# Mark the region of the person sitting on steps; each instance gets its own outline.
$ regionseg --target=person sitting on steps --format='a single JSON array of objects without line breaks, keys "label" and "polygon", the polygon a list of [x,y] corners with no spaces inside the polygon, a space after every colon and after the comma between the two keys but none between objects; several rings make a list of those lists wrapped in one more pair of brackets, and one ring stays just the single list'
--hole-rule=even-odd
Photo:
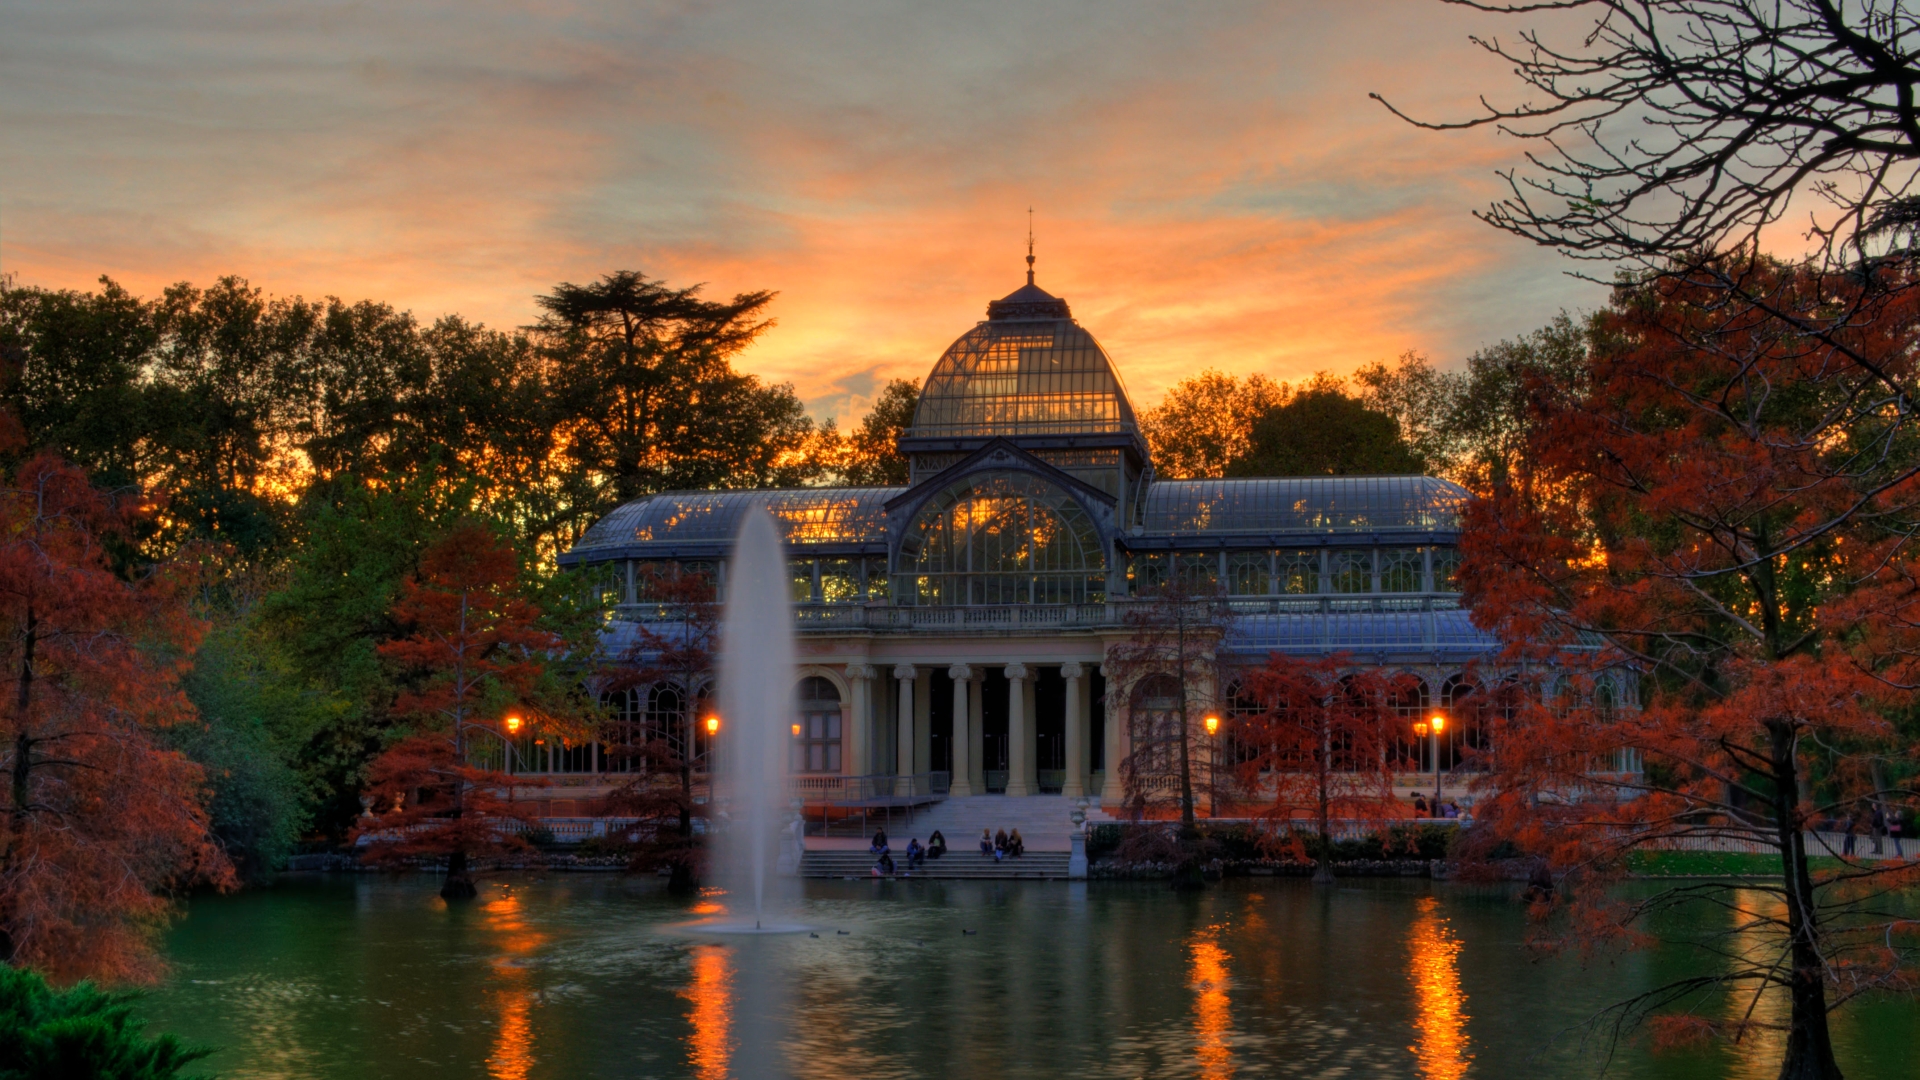
[{"label": "person sitting on steps", "polygon": [[1007,842],[1007,850],[1009,857],[1021,857],[1024,852],[1024,842],[1016,826],[1009,835]]},{"label": "person sitting on steps", "polygon": [[924,861],[925,851],[921,846],[917,838],[912,838],[906,849],[907,864],[909,871]]},{"label": "person sitting on steps", "polygon": [[1008,855],[1008,837],[1004,828],[996,831],[993,839],[994,853],[996,861],[1003,859]]},{"label": "person sitting on steps", "polygon": [[980,840],[980,853],[984,856],[989,856],[995,854],[995,845],[990,830],[983,828],[982,836]]},{"label": "person sitting on steps", "polygon": [[883,827],[875,831],[870,848],[871,853],[877,855],[886,855],[890,850],[888,839]]},{"label": "person sitting on steps", "polygon": [[941,831],[936,829],[930,836],[926,849],[926,857],[932,859],[939,859],[946,853],[947,843]]}]

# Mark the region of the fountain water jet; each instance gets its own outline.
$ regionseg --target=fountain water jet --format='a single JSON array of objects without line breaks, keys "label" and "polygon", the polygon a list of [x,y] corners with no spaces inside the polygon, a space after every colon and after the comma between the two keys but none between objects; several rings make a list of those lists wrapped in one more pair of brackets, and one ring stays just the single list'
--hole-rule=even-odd
[{"label": "fountain water jet", "polygon": [[785,552],[772,516],[756,509],[743,520],[727,570],[727,597],[723,612],[718,698],[724,728],[716,743],[715,791],[729,811],[729,822],[715,833],[711,871],[728,893],[729,919],[688,929],[728,933],[788,933],[807,929],[797,924],[769,922],[769,903],[784,899],[783,879],[771,873],[777,838],[787,817],[786,749],[790,744],[789,726],[796,714],[794,699],[795,647]]}]

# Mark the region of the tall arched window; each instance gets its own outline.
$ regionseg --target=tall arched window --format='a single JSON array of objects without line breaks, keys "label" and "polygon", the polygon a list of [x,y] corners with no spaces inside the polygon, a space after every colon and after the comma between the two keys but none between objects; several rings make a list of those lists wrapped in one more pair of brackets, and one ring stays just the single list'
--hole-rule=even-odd
[{"label": "tall arched window", "polygon": [[1429,764],[1429,739],[1414,735],[1413,724],[1427,720],[1429,713],[1429,697],[1427,684],[1416,676],[1406,681],[1395,690],[1390,703],[1396,717],[1393,737],[1389,744],[1392,768],[1401,772],[1423,771]]},{"label": "tall arched window", "polygon": [[1160,790],[1176,784],[1179,749],[1182,732],[1178,681],[1169,675],[1155,675],[1144,679],[1136,686],[1132,699],[1130,740],[1131,744],[1130,764],[1135,785],[1144,790]]},{"label": "tall arched window", "polygon": [[924,605],[1053,604],[1099,601],[1104,598],[1106,565],[1099,534],[1084,508],[1060,487],[1023,472],[999,471],[970,475],[935,495],[919,512],[903,536],[895,573],[895,602]]},{"label": "tall arched window", "polygon": [[819,773],[837,773],[841,771],[842,743],[840,694],[834,684],[826,678],[814,676],[802,680],[797,693],[799,714],[790,763],[794,772]]}]

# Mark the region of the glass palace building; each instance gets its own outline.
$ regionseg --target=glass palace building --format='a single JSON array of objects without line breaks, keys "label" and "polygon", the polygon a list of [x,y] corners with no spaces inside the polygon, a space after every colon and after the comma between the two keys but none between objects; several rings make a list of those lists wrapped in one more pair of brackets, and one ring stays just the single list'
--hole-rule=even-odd
[{"label": "glass palace building", "polygon": [[[987,318],[959,337],[935,363],[899,448],[911,463],[906,487],[667,492],[637,499],[600,520],[561,561],[569,565],[616,565],[625,584],[614,633],[665,613],[644,601],[651,573],[707,572],[725,589],[727,549],[744,514],[765,507],[784,531],[800,657],[795,771],[820,777],[930,775],[954,794],[1059,794],[1117,800],[1131,726],[1169,705],[1151,678],[1122,687],[1109,656],[1130,637],[1125,613],[1144,589],[1176,575],[1192,589],[1216,593],[1231,616],[1215,650],[1218,680],[1205,694],[1230,709],[1235,669],[1278,651],[1309,657],[1344,652],[1357,662],[1418,674],[1424,690],[1408,711],[1449,704],[1468,691],[1462,668],[1496,646],[1459,608],[1453,580],[1463,488],[1426,476],[1159,479],[1114,363],[1062,300],[1033,285],[987,305]],[[640,723],[660,695],[703,694],[703,687],[633,691],[620,710]]]}]

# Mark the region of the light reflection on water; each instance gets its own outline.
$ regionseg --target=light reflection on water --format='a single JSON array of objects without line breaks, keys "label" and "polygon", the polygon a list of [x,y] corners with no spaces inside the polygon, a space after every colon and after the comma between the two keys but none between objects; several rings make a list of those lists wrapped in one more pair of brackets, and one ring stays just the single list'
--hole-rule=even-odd
[{"label": "light reflection on water", "polygon": [[500,1015],[492,1050],[487,1060],[488,1074],[493,1080],[528,1080],[534,1063],[534,1034],[531,1016],[533,1001],[526,964],[546,938],[529,928],[520,896],[509,886],[481,905],[495,934],[497,954],[492,958],[492,994],[497,1002]]},{"label": "light reflection on water", "polygon": [[[431,879],[347,878],[199,900],[169,938],[177,975],[142,1007],[154,1027],[225,1047],[208,1068],[227,1080],[475,1076],[529,1080],[588,1078],[854,1077],[1229,1078],[1336,1075],[1423,1078],[1596,1076],[1600,1048],[1553,1037],[1604,1005],[1673,975],[1688,959],[1670,952],[1632,963],[1535,962],[1521,950],[1524,914],[1502,891],[1414,882],[1354,882],[1323,890],[1302,882],[1234,883],[1191,897],[1155,885],[962,882],[810,882],[799,916],[819,933],[713,941],[670,929],[709,911],[665,897],[652,882],[582,876],[483,883],[481,902],[450,910],[434,898]],[[1847,1075],[1890,1075],[1920,1014],[1905,1004],[1835,1021]],[[1741,1047],[1657,1060],[1631,1046],[1608,1068],[1608,1077],[1750,1076],[1766,1073],[1774,1040],[1754,1038]]]},{"label": "light reflection on water", "polygon": [[1466,996],[1461,987],[1459,969],[1460,940],[1451,933],[1437,897],[1429,895],[1415,900],[1417,915],[1408,932],[1407,973],[1415,994],[1415,1027],[1420,1038],[1410,1049],[1418,1060],[1423,1080],[1459,1080],[1466,1075],[1471,1056],[1468,1050]]},{"label": "light reflection on water", "polygon": [[731,956],[729,947],[713,944],[699,944],[691,949],[691,980],[683,993],[691,1004],[687,1018],[691,1029],[688,1040],[688,1058],[696,1080],[726,1080],[729,1065],[733,1006]]},{"label": "light reflection on water", "polygon": [[1200,1080],[1226,1080],[1234,1076],[1233,1052],[1230,1042],[1232,1024],[1227,953],[1214,940],[1199,938],[1191,944],[1191,984],[1195,995],[1194,1012],[1195,1057]]}]

